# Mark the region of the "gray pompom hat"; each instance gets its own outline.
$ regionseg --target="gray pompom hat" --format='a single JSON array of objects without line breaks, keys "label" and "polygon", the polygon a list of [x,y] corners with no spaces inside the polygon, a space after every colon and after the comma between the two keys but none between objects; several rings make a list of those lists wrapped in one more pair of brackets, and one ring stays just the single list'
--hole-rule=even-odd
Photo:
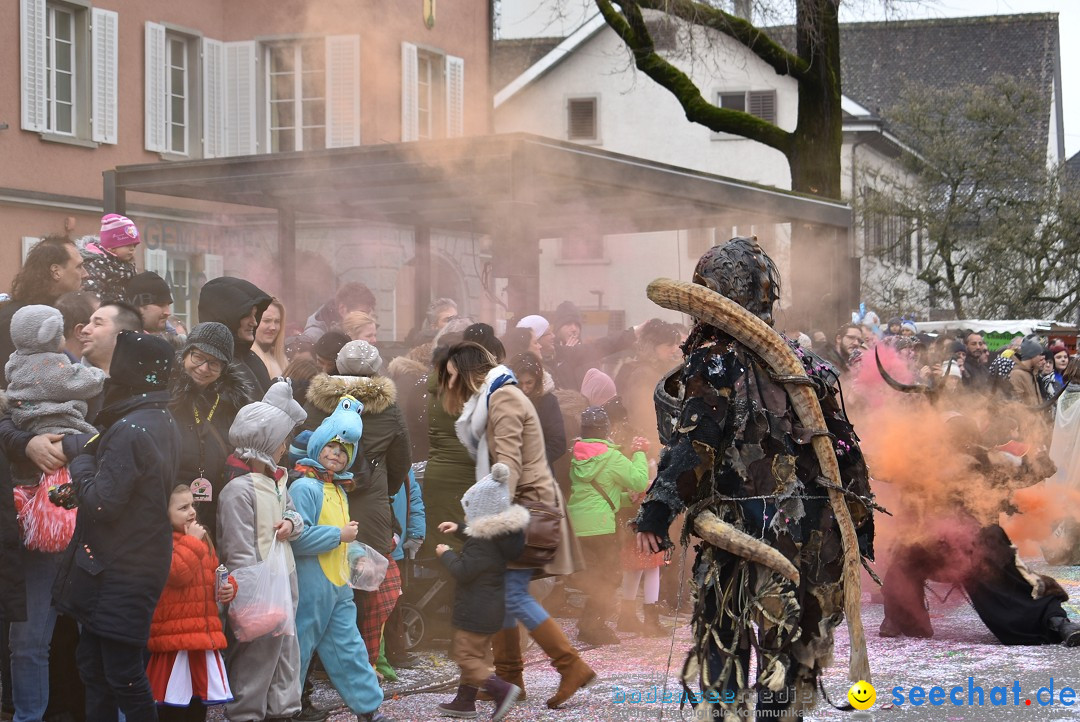
[{"label": "gray pompom hat", "polygon": [[511,506],[511,499],[506,483],[509,477],[509,468],[504,463],[497,463],[492,466],[491,472],[468,489],[462,497],[461,502],[467,523],[471,526],[485,518],[506,512]]}]

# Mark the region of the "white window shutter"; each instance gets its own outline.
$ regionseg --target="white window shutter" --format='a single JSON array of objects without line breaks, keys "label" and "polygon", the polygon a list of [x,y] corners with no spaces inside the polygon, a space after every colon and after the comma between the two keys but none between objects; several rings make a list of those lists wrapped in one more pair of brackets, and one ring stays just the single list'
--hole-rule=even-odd
[{"label": "white window shutter", "polygon": [[418,90],[418,66],[417,47],[413,44],[402,42],[402,127],[401,138],[402,142],[418,140],[419,135]]},{"label": "white window shutter", "polygon": [[204,254],[204,273],[208,281],[224,276],[224,259],[222,255],[212,254]]},{"label": "white window shutter", "polygon": [[46,26],[47,20],[45,0],[20,0],[20,46],[21,68],[21,127],[25,130],[41,132],[46,131]]},{"label": "white window shutter", "polygon": [[202,86],[203,96],[202,100],[203,120],[202,128],[203,138],[203,158],[223,157],[226,153],[225,72],[224,44],[220,41],[204,38],[201,42],[202,52]]},{"label": "white window shutter", "polygon": [[164,152],[166,148],[166,81],[165,26],[148,21],[145,25],[145,133],[145,149],[154,152]]},{"label": "white window shutter", "polygon": [[446,137],[459,137],[464,135],[464,59],[448,55],[445,59],[446,70],[445,74],[446,82],[446,120],[447,124]]},{"label": "white window shutter", "polygon": [[42,239],[38,237],[22,236],[21,239],[21,260],[24,264],[29,253],[38,242]]},{"label": "white window shutter", "polygon": [[169,276],[168,261],[168,255],[166,250],[146,248],[144,252],[144,267],[146,271],[152,271],[168,281]]},{"label": "white window shutter", "polygon": [[225,154],[230,156],[256,154],[257,150],[256,117],[256,64],[257,46],[254,41],[224,42],[225,68]]},{"label": "white window shutter", "polygon": [[326,96],[327,100],[326,123],[326,148],[358,146],[360,141],[360,39],[358,35],[326,36]]},{"label": "white window shutter", "polygon": [[91,21],[92,25],[91,65],[93,74],[92,81],[92,139],[98,143],[116,144],[118,133],[118,15],[115,11],[93,8]]}]

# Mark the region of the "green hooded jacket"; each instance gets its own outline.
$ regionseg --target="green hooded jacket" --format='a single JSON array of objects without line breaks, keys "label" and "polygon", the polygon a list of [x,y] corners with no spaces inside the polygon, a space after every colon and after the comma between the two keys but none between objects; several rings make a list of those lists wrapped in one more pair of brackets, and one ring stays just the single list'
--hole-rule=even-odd
[{"label": "green hooded jacket", "polygon": [[[631,459],[627,459],[612,441],[594,439],[581,439],[574,443],[570,471],[571,491],[567,509],[575,534],[580,537],[615,534],[616,528],[615,513],[621,508],[623,492],[634,493],[646,491],[649,481],[649,467],[646,455],[640,451],[634,453]],[[614,510],[594,487],[592,481],[601,488],[615,506]]]}]

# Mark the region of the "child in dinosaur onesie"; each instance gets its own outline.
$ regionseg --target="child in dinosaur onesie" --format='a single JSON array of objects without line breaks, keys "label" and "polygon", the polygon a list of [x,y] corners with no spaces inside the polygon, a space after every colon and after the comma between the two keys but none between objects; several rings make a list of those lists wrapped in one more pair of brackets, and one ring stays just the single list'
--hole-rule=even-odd
[{"label": "child in dinosaur onesie", "polygon": [[363,427],[360,415],[363,405],[351,396],[343,396],[336,409],[309,437],[306,456],[295,467],[302,474],[289,489],[294,505],[304,522],[304,531],[292,544],[296,564],[299,592],[296,624],[300,647],[300,670],[298,685],[304,680],[313,655],[316,650],[331,681],[359,722],[390,722],[378,710],[383,698],[376,674],[368,660],[367,650],[356,624],[356,609],[348,582],[347,544],[356,538],[358,524],[349,519],[347,497],[340,484],[351,482],[352,473],[344,471],[353,465]]}]

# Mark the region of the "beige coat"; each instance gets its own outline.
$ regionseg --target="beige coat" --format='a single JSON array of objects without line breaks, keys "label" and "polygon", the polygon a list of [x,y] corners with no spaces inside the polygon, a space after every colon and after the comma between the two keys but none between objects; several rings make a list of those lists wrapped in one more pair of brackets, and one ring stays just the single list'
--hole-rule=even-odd
[{"label": "beige coat", "polygon": [[[492,393],[489,400],[489,414],[487,426],[487,439],[492,464],[499,462],[506,464],[510,471],[508,485],[513,502],[538,501],[560,506],[563,514],[560,545],[555,558],[542,569],[543,575],[567,575],[584,568],[583,554],[570,524],[565,502],[553,477],[546,459],[544,440],[539,420],[532,403],[516,385],[506,385]],[[509,568],[523,568],[510,563]]]}]

